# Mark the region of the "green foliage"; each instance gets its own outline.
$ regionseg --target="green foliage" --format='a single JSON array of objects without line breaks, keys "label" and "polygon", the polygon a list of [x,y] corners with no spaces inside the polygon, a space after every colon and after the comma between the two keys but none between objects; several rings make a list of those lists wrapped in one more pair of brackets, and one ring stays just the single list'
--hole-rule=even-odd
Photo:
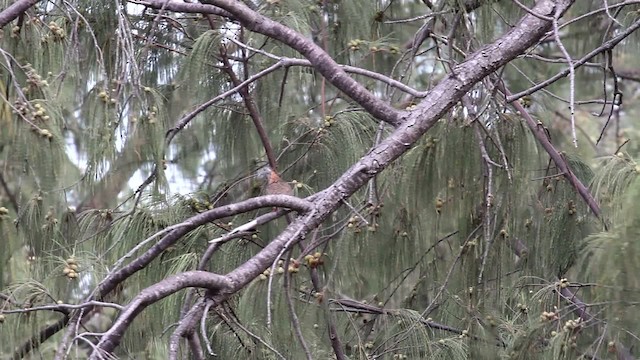
[{"label": "green foliage", "polygon": [[[601,301],[600,310],[614,328],[612,332],[615,337],[626,340],[632,335],[624,329],[635,329],[639,320],[635,309],[637,296],[640,286],[635,275],[640,269],[638,262],[640,251],[637,238],[640,227],[637,217],[639,194],[639,184],[635,172],[624,166],[620,167],[620,162],[624,160],[614,155],[603,168],[607,170],[604,176],[611,177],[619,181],[611,181],[611,186],[602,191],[611,199],[615,222],[608,232],[595,233],[585,239],[578,267],[582,273],[585,281],[593,283],[593,287],[589,288],[588,294]],[[616,170],[612,169],[615,163],[619,163]]]},{"label": "green foliage", "polygon": [[[606,117],[594,118],[587,113],[600,110],[600,103],[579,108],[576,118],[582,148],[562,154],[577,177],[590,187],[605,213],[601,224],[539,146],[522,118],[494,92],[491,77],[467,94],[473,110],[458,104],[401,158],[347,200],[331,217],[268,271],[219,306],[208,308],[200,340],[208,339],[219,358],[298,359],[306,357],[295,329],[298,325],[313,359],[334,357],[327,329],[334,325],[348,359],[573,359],[583,356],[606,358],[610,340],[637,347],[638,231],[639,196],[635,94],[638,86],[624,76],[624,111],[613,114],[616,134],[593,151],[581,137],[597,138]],[[42,2],[5,27],[0,42],[0,296],[0,358],[8,357],[31,336],[62,318],[62,311],[23,311],[38,306],[81,303],[107,275],[131,262],[160,241],[159,233],[204,211],[263,194],[266,181],[254,175],[265,162],[265,141],[274,149],[280,175],[293,186],[296,195],[303,198],[325,189],[391,131],[309,67],[291,67],[271,72],[245,87],[246,93],[232,92],[198,114],[168,142],[166,134],[198,106],[236,86],[229,73],[242,82],[277,62],[274,57],[301,58],[299,54],[279,41],[241,29],[237,22],[116,2]],[[311,39],[338,62],[383,74],[421,91],[429,90],[472,50],[509,30],[525,11],[509,1],[485,1],[477,11],[462,10],[467,1],[444,1],[429,11],[425,1],[337,1],[269,0],[249,2],[261,13]],[[174,274],[196,269],[212,241],[271,209],[264,209],[209,223],[190,232],[99,301],[126,305],[144,289]],[[169,358],[169,339],[182,314],[203,297],[204,291],[180,291],[143,310],[127,330],[115,355],[123,358]],[[286,227],[284,218],[222,243],[203,269],[224,275],[251,259]],[[536,57],[522,56],[504,68],[503,79],[513,92],[525,89],[566,68],[555,45],[537,45]],[[571,142],[567,123],[553,112],[566,113],[567,82],[561,81],[525,100],[559,149]],[[562,42],[575,59],[601,44],[603,38],[574,29],[615,29],[605,10],[579,21]],[[387,103],[407,103],[407,111],[419,102],[384,82],[361,75],[351,75]],[[601,68],[577,69],[578,99],[602,97]],[[122,311],[115,307],[94,307],[80,331],[105,332]],[[567,288],[590,302],[587,310],[597,318],[577,326],[576,305],[557,294]],[[413,52],[405,52],[430,11],[438,12],[430,36]],[[638,42],[630,38],[615,52],[614,65],[634,66]],[[33,350],[29,358],[50,358],[62,338],[61,331]],[[602,1],[577,1],[568,18],[602,8]],[[626,27],[637,18],[637,7],[610,9]],[[71,346],[73,357],[86,358],[92,349],[89,336]],[[623,135],[633,139],[621,153],[619,149]],[[293,323],[288,302],[292,303],[300,324]],[[266,139],[256,132],[256,122],[265,128]],[[237,45],[232,38],[273,57]],[[284,275],[292,277],[289,289],[284,290]],[[179,354],[191,357],[183,341]],[[246,107],[254,103],[258,116]],[[603,161],[592,165],[594,154]]]}]

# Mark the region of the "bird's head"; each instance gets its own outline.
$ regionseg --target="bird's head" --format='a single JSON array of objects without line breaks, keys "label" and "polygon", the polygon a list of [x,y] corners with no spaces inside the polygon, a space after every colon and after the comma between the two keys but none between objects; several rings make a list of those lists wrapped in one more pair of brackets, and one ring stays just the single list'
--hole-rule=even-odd
[{"label": "bird's head", "polygon": [[257,170],[255,176],[262,181],[266,181],[271,177],[273,172],[272,168],[268,165],[265,165]]}]

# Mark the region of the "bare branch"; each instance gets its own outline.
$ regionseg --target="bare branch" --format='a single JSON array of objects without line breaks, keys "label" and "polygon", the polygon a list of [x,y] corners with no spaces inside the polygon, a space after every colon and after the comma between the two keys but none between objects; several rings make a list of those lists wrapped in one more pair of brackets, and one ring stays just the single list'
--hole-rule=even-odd
[{"label": "bare branch", "polygon": [[236,286],[230,278],[216,274],[200,271],[189,271],[165,279],[141,291],[124,310],[112,326],[102,337],[90,359],[98,359],[101,352],[109,353],[118,346],[124,333],[133,320],[144,308],[182,289],[189,287],[199,287],[208,289],[216,293],[225,293],[232,289]]},{"label": "bare branch", "polygon": [[[216,208],[209,210],[190,218],[182,222],[168,227],[156,233],[139,243],[124,256],[116,262],[112,271],[117,270],[126,259],[132,257],[138,250],[142,248],[151,241],[160,236],[172,232],[184,228],[191,230],[206,223],[222,218],[239,214],[261,208],[273,206],[278,206],[286,208],[294,208],[303,211],[311,209],[311,203],[293,196],[283,195],[267,195],[267,196],[252,198],[242,202]],[[278,203],[286,203],[289,205],[272,205]],[[274,200],[273,204],[270,200]]]},{"label": "bare branch", "polygon": [[[550,141],[545,130],[541,128],[522,105],[517,101],[513,101],[512,104],[521,115],[538,141],[549,155],[556,165],[559,171],[566,177],[569,182],[583,199],[597,218],[601,218],[601,211],[598,204],[591,194],[589,190],[575,175],[570,168],[565,158],[558,152]],[[507,99],[514,97],[503,83],[498,83],[498,89],[505,94]]]},{"label": "bare branch", "polygon": [[[208,2],[216,6],[185,3],[171,2],[166,6],[166,10],[194,13],[219,14],[221,9],[227,12],[249,30],[265,35],[278,40],[296,50],[311,62],[315,69],[319,71],[329,82],[356,102],[375,117],[394,126],[400,125],[401,119],[401,112],[395,109],[388,104],[378,99],[362,85],[347,75],[345,71],[321,48],[312,41],[301,34],[254,11],[241,2],[225,0],[212,0]],[[167,2],[160,0],[149,0],[137,2],[155,8],[160,8]]]},{"label": "bare branch", "polygon": [[1,12],[0,13],[0,29],[6,25],[21,15],[31,7],[38,3],[40,0],[20,0],[16,1]]},{"label": "bare branch", "polygon": [[192,358],[192,359],[197,360],[203,360],[205,359],[204,354],[201,347],[200,340],[196,332],[195,331],[190,333],[187,337],[188,343],[191,350]]},{"label": "bare branch", "polygon": [[[246,108],[252,121],[264,148],[270,167],[275,170],[277,169],[276,158],[272,145],[267,132],[264,119],[261,114],[255,101],[251,95],[247,87],[241,87],[238,91],[244,102]],[[226,72],[232,83],[237,87],[241,84],[241,82],[234,70],[225,53],[222,54],[223,71]],[[246,63],[249,59],[243,59],[243,65],[246,72]]]},{"label": "bare branch", "polygon": [[[193,306],[183,318],[182,316],[178,325],[171,336],[169,342],[169,359],[177,359],[178,357],[179,344],[182,338],[189,338],[195,335],[195,330],[198,324],[198,320],[202,317],[206,306],[205,301],[201,299],[197,302]],[[191,351],[194,356],[201,353],[201,348],[196,349],[192,347]],[[203,337],[207,335],[203,333]]]},{"label": "bare branch", "polygon": [[13,354],[12,359],[15,360],[23,359],[24,357],[28,355],[31,350],[39,345],[61,330],[66,326],[69,321],[69,317],[66,315],[54,323],[43,328],[40,331],[17,348]]},{"label": "bare branch", "polygon": [[301,329],[300,322],[295,309],[291,295],[291,271],[289,271],[291,251],[290,250],[285,261],[284,266],[285,271],[284,276],[283,286],[285,299],[293,328],[295,334],[298,341],[302,347],[305,354],[308,360],[312,360],[313,358],[310,350],[305,339]]},{"label": "bare branch", "polygon": [[69,304],[55,304],[51,305],[37,306],[26,308],[14,310],[2,310],[2,314],[15,314],[32,312],[37,311],[45,311],[47,310],[60,312],[64,314],[68,314],[68,310],[75,309],[80,309],[90,307],[108,307],[117,309],[122,311],[123,307],[119,304],[97,301],[89,301],[77,305]]},{"label": "bare branch", "polygon": [[[602,52],[612,49],[619,43],[640,27],[640,19],[626,29],[618,34],[618,35],[605,42],[597,48],[591,51],[581,58],[573,62],[573,69],[577,68],[585,64],[591,59]],[[537,91],[552,84],[558,80],[570,74],[572,68],[568,68],[562,71],[561,71],[552,77],[526,90],[507,96],[507,102],[512,102]]]},{"label": "bare branch", "polygon": [[[184,226],[172,231],[139,258],[115,273],[111,274],[98,287],[96,293],[104,295],[112,290],[114,286],[141,269],[171,244],[196,227],[210,221],[214,214],[219,217],[226,213],[233,214],[242,212],[270,202],[269,206],[289,207],[306,211],[313,209],[306,216],[297,218],[278,236],[253,257],[225,276],[207,274],[217,279],[224,278],[225,285],[229,281],[231,292],[242,288],[254,279],[273,263],[286,248],[298,242],[330,216],[342,203],[375,176],[406,152],[475,84],[535,44],[551,27],[551,23],[531,15],[527,15],[507,33],[468,57],[466,61],[455,66],[453,73],[441,81],[413,111],[401,112],[394,110],[390,112],[380,108],[370,109],[375,105],[370,98],[356,100],[368,111],[376,110],[375,115],[390,123],[399,124],[396,130],[350,168],[329,188],[317,194],[312,206],[307,201],[286,196],[262,197],[208,211],[192,218]],[[304,38],[281,25],[259,15],[239,3],[215,0],[214,4],[219,4],[241,20],[248,28],[268,35],[285,42],[300,51],[326,75],[337,69],[339,74],[345,73],[330,59],[325,61],[328,55]],[[119,341],[118,331],[125,329],[133,316],[156,297],[168,295],[168,291],[153,288],[156,294],[146,291],[129,305],[120,318],[103,338],[99,348],[112,350]],[[573,4],[573,0],[540,0],[532,10],[546,16],[553,14],[557,6],[563,11]],[[339,84],[353,83],[338,75],[329,79]],[[187,6],[193,4],[170,2],[166,9],[172,10],[173,5]],[[182,281],[181,286],[197,286],[192,282]],[[400,125],[400,116],[405,119]]]},{"label": "bare branch", "polygon": [[[119,284],[135,273],[142,269],[169,247],[193,229],[219,218],[239,214],[259,208],[277,206],[287,208],[309,208],[310,204],[306,201],[292,196],[280,195],[268,195],[247,200],[242,202],[221,207],[206,211],[191,218],[179,224],[172,226],[172,230],[143,254],[119,270],[112,272],[101,281],[88,299],[97,298],[104,296],[110,292]],[[65,352],[68,345],[65,340],[58,349],[56,357],[63,358]],[[85,313],[77,313],[72,318],[71,324],[78,323],[80,319]],[[70,337],[73,332],[73,328],[69,328],[64,337]]]}]

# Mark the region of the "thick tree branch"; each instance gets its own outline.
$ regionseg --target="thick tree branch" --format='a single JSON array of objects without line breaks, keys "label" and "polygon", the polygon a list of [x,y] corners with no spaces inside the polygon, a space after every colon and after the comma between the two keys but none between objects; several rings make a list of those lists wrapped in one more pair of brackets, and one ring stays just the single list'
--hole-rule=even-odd
[{"label": "thick tree branch", "polygon": [[3,310],[2,313],[5,314],[22,314],[31,312],[42,311],[46,310],[55,311],[63,314],[68,315],[69,311],[73,309],[80,309],[90,307],[107,307],[114,308],[120,310],[124,308],[118,304],[95,301],[91,301],[83,303],[77,305],[67,304],[61,304],[38,306],[14,310]]},{"label": "thick tree branch", "polygon": [[[233,0],[212,0],[208,2],[216,6],[173,2],[169,2],[165,8],[172,11],[210,14],[219,13],[222,8],[249,30],[268,36],[285,44],[297,51],[310,61],[314,68],[324,76],[334,86],[355,101],[373,116],[394,126],[400,125],[401,119],[401,113],[386,103],[378,99],[362,85],[352,78],[321,48],[312,41],[299,33],[252,10],[241,2]],[[140,3],[155,8],[162,8],[167,2],[162,0],[148,0]]]},{"label": "thick tree branch", "polygon": [[[444,115],[477,82],[527,49],[543,36],[550,27],[550,23],[528,14],[510,31],[492,44],[487,46],[470,56],[468,60],[454,67],[453,73],[436,86],[414,111],[405,113],[406,120],[386,139],[374,148],[346,172],[330,187],[317,195],[314,210],[304,217],[300,217],[261,251],[228,275],[236,283],[244,286],[270,266],[282,249],[295,243],[306,236],[310,231],[318,226],[340,206],[342,202],[363,186],[373,177],[379,173],[393,161],[410,149],[412,145]],[[546,0],[538,2],[532,10],[544,15],[552,15],[556,6],[561,6],[563,11],[573,4],[573,0],[557,1]]]},{"label": "thick tree branch", "polygon": [[233,15],[219,8],[205,4],[168,1],[163,0],[157,1],[153,0],[149,1],[141,0],[126,0],[129,2],[145,6],[156,9],[163,9],[173,11],[188,13],[196,13],[216,15],[228,18],[234,21]]},{"label": "thick tree branch", "polygon": [[[268,195],[249,199],[238,203],[224,206],[206,211],[190,218],[180,223],[171,226],[171,230],[157,243],[148,250],[133,261],[121,269],[114,272],[109,275],[99,284],[94,292],[94,297],[102,297],[112,290],[118,284],[133,274],[146,266],[154,259],[183,236],[198,227],[218,219],[239,214],[258,209],[268,207],[279,207],[296,209],[301,212],[309,211],[311,208],[311,203],[293,196],[281,195]],[[149,239],[157,237],[153,235]]]},{"label": "thick tree branch", "polygon": [[40,0],[18,0],[9,6],[0,13],[0,29],[21,15],[31,7],[38,3]]},{"label": "thick tree branch", "polygon": [[127,328],[138,314],[148,306],[182,289],[189,287],[196,287],[205,288],[217,293],[227,293],[236,287],[233,283],[230,278],[216,274],[200,271],[189,271],[165,279],[141,291],[123,311],[115,322],[111,327],[103,336],[98,344],[96,349],[92,354],[91,359],[99,359],[102,352],[110,353],[119,343]]},{"label": "thick tree branch", "polygon": [[[378,111],[378,116],[390,116],[384,120],[400,125],[390,136],[372,149],[338,179],[332,186],[318,194],[313,204],[313,210],[298,218],[260,252],[226,276],[224,281],[230,281],[232,285],[231,289],[241,289],[271,265],[282,251],[299,241],[331,215],[342,203],[375,176],[406,152],[468,91],[479,81],[523,52],[536,43],[551,26],[549,22],[527,14],[514,28],[493,43],[484,47],[472,55],[464,62],[454,67],[452,73],[431,90],[425,99],[412,112],[402,112],[405,121],[399,121],[396,110],[390,114]],[[244,16],[241,20],[248,28],[271,35],[278,39],[284,35],[287,43],[301,48],[312,63],[325,71],[334,63],[314,63],[328,55],[314,47],[309,48],[307,39],[297,39],[299,35],[268,19],[258,16],[241,5],[224,1],[215,1],[216,4],[221,4],[236,17]],[[546,16],[553,14],[558,6],[563,13],[575,0],[540,0],[532,10]],[[195,221],[191,221],[188,227],[181,227],[173,231],[152,248],[167,246],[197,226]],[[138,271],[152,259],[147,257],[147,261],[142,261],[127,270],[123,269],[109,278],[109,284],[121,281],[132,273]],[[133,314],[142,304],[139,298],[123,316]],[[113,349],[114,344],[108,339],[103,339],[101,348]],[[115,324],[114,328],[126,328],[124,320]],[[101,284],[99,293],[104,293],[109,287]],[[110,334],[115,334],[118,330],[110,330]]]},{"label": "thick tree branch", "polygon": [[[119,284],[135,273],[143,269],[152,261],[164,251],[193,229],[217,219],[238,214],[265,207],[279,207],[297,209],[303,211],[309,210],[311,206],[309,202],[292,196],[282,195],[270,195],[250,199],[242,202],[209,210],[188,219],[179,224],[172,226],[173,230],[169,231],[166,235],[143,254],[122,268],[109,274],[98,284],[96,288],[86,301],[105,296],[109,293]],[[67,342],[63,340],[58,348],[56,358],[63,359],[66,352]],[[82,313],[76,312],[69,322],[74,324],[81,320],[80,317],[86,315],[88,311]],[[65,338],[70,338],[74,329],[71,325],[65,334]]]},{"label": "thick tree branch", "polygon": [[29,339],[16,349],[13,355],[12,359],[15,360],[23,359],[24,357],[28,355],[31,350],[39,345],[48,339],[66,326],[70,318],[66,315],[54,323],[43,328],[39,331],[36,335]]},{"label": "thick tree branch", "polygon": [[[190,339],[193,335],[197,337],[197,333],[195,331],[199,320],[203,315],[206,305],[204,300],[200,299],[186,314],[180,321],[179,324],[171,336],[169,343],[169,360],[178,359],[178,352],[181,339],[184,338]],[[194,349],[192,347],[191,351],[194,356],[202,352],[202,348]],[[202,336],[207,336],[203,332]],[[191,288],[190,291],[195,289]]]},{"label": "thick tree branch", "polygon": [[192,359],[197,360],[203,360],[205,359],[197,332],[193,331],[187,335],[187,339],[191,353]]}]

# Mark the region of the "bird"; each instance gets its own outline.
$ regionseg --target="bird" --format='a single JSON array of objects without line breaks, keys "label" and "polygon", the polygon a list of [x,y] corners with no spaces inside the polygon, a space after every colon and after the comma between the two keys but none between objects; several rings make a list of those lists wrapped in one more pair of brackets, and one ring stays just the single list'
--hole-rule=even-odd
[{"label": "bird", "polygon": [[277,172],[267,165],[258,170],[257,175],[261,178],[266,182],[265,191],[266,195],[288,195],[293,196],[294,194],[293,189],[288,182],[287,182],[280,177]]}]

